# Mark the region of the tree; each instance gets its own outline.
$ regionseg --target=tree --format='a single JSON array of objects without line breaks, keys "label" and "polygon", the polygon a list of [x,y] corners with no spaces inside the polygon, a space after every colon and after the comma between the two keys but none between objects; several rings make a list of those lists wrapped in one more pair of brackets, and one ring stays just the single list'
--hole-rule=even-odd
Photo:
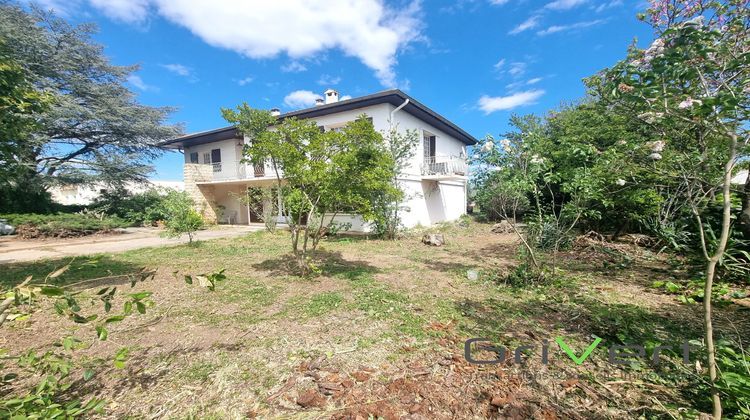
[{"label": "tree", "polygon": [[336,215],[343,211],[359,214],[366,220],[373,220],[376,197],[382,194],[395,194],[391,181],[394,177],[394,165],[382,135],[375,131],[370,121],[363,116],[351,122],[341,130],[321,131],[314,121],[291,118],[278,121],[266,111],[258,110],[243,104],[235,110],[222,109],[224,117],[251,140],[245,151],[245,159],[256,164],[270,161],[276,174],[278,185],[284,185],[286,193],[283,198],[291,233],[291,248],[302,274],[308,274],[313,267],[310,260],[323,236],[328,233],[341,227],[335,220]]},{"label": "tree", "polygon": [[203,219],[199,213],[194,210],[194,202],[186,192],[170,191],[164,199],[162,203],[163,209],[162,213],[166,216],[165,225],[167,236],[174,237],[180,237],[184,234],[188,235],[190,244],[192,244],[195,232],[203,227]]},{"label": "tree", "polygon": [[31,87],[36,94],[50,97],[43,107],[30,108],[34,123],[27,131],[3,132],[4,151],[10,144],[12,153],[4,153],[2,159],[13,167],[26,169],[9,174],[11,179],[3,185],[3,189],[23,190],[29,185],[47,185],[53,181],[66,182],[82,182],[94,180],[114,183],[143,180],[151,168],[148,162],[160,154],[159,142],[177,135],[181,132],[180,127],[164,123],[173,109],[152,107],[139,104],[132,93],[125,85],[129,77],[137,68],[133,66],[116,66],[110,63],[101,46],[91,40],[96,28],[92,25],[72,26],[51,14],[33,7],[30,13],[13,3],[1,3],[0,8],[0,45],[4,46],[4,59],[9,59],[25,75],[19,86]]},{"label": "tree", "polygon": [[[527,271],[526,278],[539,279],[545,275],[546,268],[536,251],[552,251],[551,269],[554,274],[556,266],[556,255],[559,249],[570,242],[570,234],[584,217],[595,219],[600,215],[591,204],[602,200],[604,180],[595,177],[589,164],[579,162],[572,164],[561,157],[580,157],[592,152],[581,145],[574,147],[555,137],[549,123],[537,116],[512,116],[511,123],[517,130],[506,134],[506,138],[497,141],[490,136],[472,159],[476,169],[474,181],[480,197],[496,193],[494,212],[508,222],[521,241],[529,262],[520,268]],[[516,227],[517,217],[528,206],[530,210],[525,219],[529,227],[523,232]]]},{"label": "tree", "polygon": [[0,212],[18,212],[26,209],[35,210],[44,210],[45,196],[46,192],[34,183],[25,182],[16,189],[10,180],[27,180],[34,170],[19,162],[26,151],[27,139],[38,126],[35,116],[49,108],[52,95],[35,89],[26,70],[11,57],[4,42],[0,41],[0,204]]},{"label": "tree", "polygon": [[[678,127],[690,133],[676,142],[665,136],[656,144],[642,145],[643,153],[666,173],[683,179],[689,206],[696,221],[702,256],[705,262],[704,317],[705,336],[714,418],[718,419],[723,414],[718,386],[719,378],[713,334],[711,297],[717,266],[724,256],[732,229],[732,176],[739,159],[747,155],[750,138],[747,121],[750,108],[750,15],[746,0],[707,1],[651,0],[651,8],[641,17],[653,27],[656,40],[645,51],[632,45],[627,58],[603,73],[605,96],[625,110],[667,133]],[[707,239],[707,230],[712,229],[707,214],[715,196],[720,196],[721,210],[718,241],[712,242]]]},{"label": "tree", "polygon": [[374,208],[374,224],[376,233],[384,238],[394,240],[398,235],[399,231],[402,227],[402,222],[400,214],[403,209],[402,204],[406,195],[400,186],[398,177],[402,175],[407,165],[415,155],[417,146],[419,142],[419,137],[416,130],[408,130],[402,134],[397,127],[392,127],[388,132],[385,138],[387,152],[393,165],[391,169],[393,176],[391,180],[391,188],[379,190],[373,198]]}]

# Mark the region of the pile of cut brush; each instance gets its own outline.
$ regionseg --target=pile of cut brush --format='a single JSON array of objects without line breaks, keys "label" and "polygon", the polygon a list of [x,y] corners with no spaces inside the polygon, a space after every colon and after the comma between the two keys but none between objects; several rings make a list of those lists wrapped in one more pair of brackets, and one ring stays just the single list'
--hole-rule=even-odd
[{"label": "pile of cut brush", "polygon": [[616,241],[612,241],[600,233],[594,231],[590,231],[586,233],[578,236],[573,241],[572,246],[572,250],[577,258],[592,261],[601,261],[604,265],[612,264],[617,265],[628,264],[642,252],[641,248],[647,245],[648,241],[642,238],[638,241],[632,239],[624,236]]},{"label": "pile of cut brush", "polygon": [[12,214],[3,216],[11,224],[16,226],[16,232],[19,237],[25,239],[52,238],[64,238],[85,236],[95,234],[106,234],[116,232],[118,228],[126,227],[128,223],[116,217],[88,213],[84,214],[78,213],[60,213],[58,214]]}]

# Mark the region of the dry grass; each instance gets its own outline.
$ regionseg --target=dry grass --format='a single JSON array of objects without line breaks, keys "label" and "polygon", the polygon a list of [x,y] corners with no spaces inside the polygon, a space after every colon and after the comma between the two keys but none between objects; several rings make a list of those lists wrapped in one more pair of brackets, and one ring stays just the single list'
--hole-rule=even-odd
[{"label": "dry grass", "polygon": [[[44,305],[28,320],[5,325],[0,344],[14,354],[30,348],[45,349],[65,334],[73,334],[93,344],[75,353],[81,363],[98,367],[94,380],[76,385],[77,392],[109,400],[104,418],[153,418],[336,417],[480,418],[494,416],[550,418],[563,417],[636,417],[640,415],[666,415],[657,403],[677,407],[691,404],[683,391],[643,379],[633,382],[620,380],[634,368],[615,368],[606,363],[606,353],[598,351],[583,366],[576,366],[558,348],[551,349],[550,365],[544,366],[532,355],[521,365],[476,366],[463,360],[463,342],[470,337],[488,337],[508,345],[535,344],[562,335],[579,349],[587,346],[593,333],[615,343],[623,333],[631,340],[679,341],[699,337],[699,308],[680,304],[646,286],[664,271],[664,264],[643,250],[629,267],[611,267],[591,255],[571,253],[564,261],[567,272],[553,283],[513,289],[497,282],[497,274],[515,263],[517,246],[512,235],[492,234],[489,226],[472,222],[441,227],[448,243],[439,249],[422,245],[417,235],[393,242],[353,238],[331,238],[324,242],[319,256],[323,273],[315,278],[298,278],[285,270],[288,246],[286,234],[251,233],[248,237],[201,242],[197,245],[141,250],[78,261],[59,280],[64,283],[103,275],[127,273],[143,265],[158,269],[155,280],[136,287],[152,291],[155,304],[146,315],[132,318],[113,329],[107,342],[95,342],[93,332],[53,315]],[[196,274],[224,269],[229,278],[212,293],[174,278],[173,271]],[[42,275],[67,260],[1,267],[0,282],[9,285],[29,274]],[[115,370],[107,360],[122,346],[129,347],[131,356],[125,369]],[[720,322],[719,334],[736,334],[733,326]],[[465,272],[479,270],[479,280],[469,282]],[[545,374],[532,379],[518,376],[528,372]],[[746,311],[733,319],[747,319]]]}]

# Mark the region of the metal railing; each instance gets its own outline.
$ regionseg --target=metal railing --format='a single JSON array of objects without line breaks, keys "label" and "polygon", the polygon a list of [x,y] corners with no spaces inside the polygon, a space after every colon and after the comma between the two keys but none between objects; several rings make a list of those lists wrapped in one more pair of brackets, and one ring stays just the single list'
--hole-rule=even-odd
[{"label": "metal railing", "polygon": [[421,167],[421,171],[423,176],[446,175],[444,176],[451,175],[466,176],[468,172],[468,166],[465,159],[457,157],[425,157]]},{"label": "metal railing", "polygon": [[220,181],[237,180],[259,178],[267,177],[275,174],[269,162],[261,164],[255,164],[238,161],[227,161],[225,162],[215,163],[209,164],[212,168],[210,179],[202,179],[203,182],[212,181]]}]

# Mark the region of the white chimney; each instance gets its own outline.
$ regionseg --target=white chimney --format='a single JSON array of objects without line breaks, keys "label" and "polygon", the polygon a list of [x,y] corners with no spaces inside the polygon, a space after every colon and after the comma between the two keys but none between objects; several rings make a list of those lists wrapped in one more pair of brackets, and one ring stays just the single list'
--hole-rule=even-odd
[{"label": "white chimney", "polygon": [[320,106],[325,104],[324,100],[319,98],[315,100],[315,106]]},{"label": "white chimney", "polygon": [[329,89],[324,92],[325,102],[325,104],[329,104],[338,102],[339,98],[339,94],[336,90],[330,89]]},{"label": "white chimney", "polygon": [[280,114],[280,109],[276,108],[273,108],[270,110],[270,114],[273,116],[279,116]]}]

